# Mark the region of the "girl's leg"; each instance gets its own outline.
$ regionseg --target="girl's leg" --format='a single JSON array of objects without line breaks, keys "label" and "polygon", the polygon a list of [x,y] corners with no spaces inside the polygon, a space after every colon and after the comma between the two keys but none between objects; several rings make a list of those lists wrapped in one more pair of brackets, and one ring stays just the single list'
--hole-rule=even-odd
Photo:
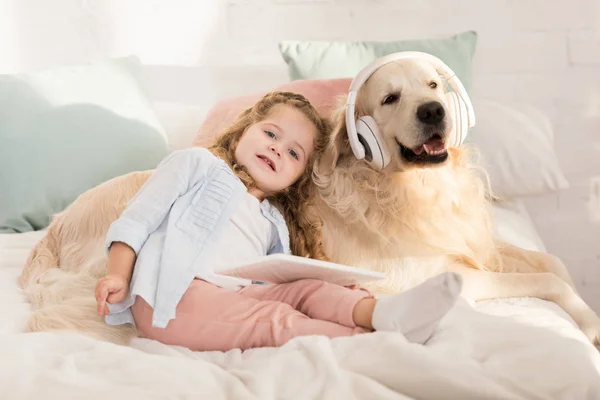
[{"label": "girl's leg", "polygon": [[440,321],[452,308],[458,299],[462,288],[462,279],[459,274],[447,272],[427,280],[421,284],[397,295],[379,299],[374,309],[372,316],[373,327],[377,330],[386,331],[401,331],[409,342],[424,343],[430,338]]},{"label": "girl's leg", "polygon": [[236,348],[245,349],[260,347],[281,346],[294,337],[308,335],[324,335],[330,338],[357,334],[367,331],[360,328],[355,328],[317,319],[312,319],[287,304],[277,301],[261,300],[236,292],[221,288],[201,280],[194,280],[177,306],[176,318],[170,321],[165,329],[151,327],[153,310],[143,299],[138,296],[132,310],[138,331],[145,337],[159,341],[166,344],[183,346],[196,351],[225,351]]},{"label": "girl's leg", "polygon": [[[332,322],[350,327],[357,327],[353,314],[355,307],[361,299],[372,298],[369,292],[362,290],[352,290],[345,287],[318,280],[306,279],[283,284],[259,285],[252,285],[241,289],[238,293],[263,301],[275,301],[285,303],[304,314],[312,318]],[[371,327],[362,325],[369,329]]]},{"label": "girl's leg", "polygon": [[411,342],[424,343],[433,333],[438,323],[454,305],[461,291],[462,281],[459,275],[452,273],[443,273],[405,292],[380,299],[375,302],[367,292],[354,290],[317,280],[301,280],[285,284],[271,285],[253,285],[242,289],[239,293],[261,300],[268,300],[284,302],[312,318],[327,320],[351,327],[358,326],[379,330],[401,332]]}]

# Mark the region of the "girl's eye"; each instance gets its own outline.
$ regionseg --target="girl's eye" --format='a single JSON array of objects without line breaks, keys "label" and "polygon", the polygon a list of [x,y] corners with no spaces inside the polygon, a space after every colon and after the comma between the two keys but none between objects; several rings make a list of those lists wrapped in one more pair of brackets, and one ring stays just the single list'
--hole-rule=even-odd
[{"label": "girl's eye", "polygon": [[297,152],[293,150],[289,150],[289,154],[294,158],[297,159],[299,159]]},{"label": "girl's eye", "polygon": [[267,135],[268,136],[273,139],[276,139],[276,135],[273,132],[269,131],[265,131],[265,132]]}]

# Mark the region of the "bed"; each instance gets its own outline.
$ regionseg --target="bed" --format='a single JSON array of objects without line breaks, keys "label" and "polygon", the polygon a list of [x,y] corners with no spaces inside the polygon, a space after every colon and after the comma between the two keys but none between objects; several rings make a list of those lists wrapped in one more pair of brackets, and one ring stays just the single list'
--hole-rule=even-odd
[{"label": "bed", "polygon": [[[110,398],[148,399],[152,398],[271,399],[291,398],[474,399],[600,399],[600,354],[577,329],[571,319],[556,305],[536,299],[511,299],[459,305],[443,322],[436,334],[424,347],[407,343],[399,334],[380,333],[330,340],[323,337],[305,337],[294,340],[281,348],[256,349],[242,353],[236,350],[225,353],[197,353],[144,339],[136,339],[127,347],[101,342],[76,333],[21,333],[29,310],[15,282],[29,251],[43,235],[43,231],[0,235],[0,331],[3,339],[0,343],[0,380],[4,399],[53,398]],[[516,203],[494,207],[496,226],[504,240],[531,248],[541,243],[522,204]]]},{"label": "bed", "polygon": [[[408,343],[400,334],[376,333],[332,340],[316,336],[298,338],[281,347],[239,351],[198,353],[144,339],[136,339],[127,347],[96,340],[73,332],[51,332],[23,333],[29,308],[15,282],[29,251],[45,233],[38,231],[18,234],[0,234],[0,386],[3,399],[126,399],[186,399],[199,398],[222,399],[468,399],[600,399],[600,354],[577,328],[569,316],[554,304],[537,299],[523,298],[488,301],[477,303],[461,302],[442,322],[433,337],[423,346]],[[176,73],[170,68],[154,67],[146,70],[156,110],[174,148],[188,146],[211,103],[233,94],[242,87],[248,92],[274,86],[284,75],[261,72],[260,79],[253,79],[247,71],[244,83],[223,79],[225,89],[201,98],[189,80],[194,71],[187,70]],[[534,250],[545,250],[521,200],[512,198],[493,206],[494,226],[497,237],[515,245]],[[216,81],[204,73],[195,74],[198,84]],[[219,70],[221,77],[228,72]]]}]

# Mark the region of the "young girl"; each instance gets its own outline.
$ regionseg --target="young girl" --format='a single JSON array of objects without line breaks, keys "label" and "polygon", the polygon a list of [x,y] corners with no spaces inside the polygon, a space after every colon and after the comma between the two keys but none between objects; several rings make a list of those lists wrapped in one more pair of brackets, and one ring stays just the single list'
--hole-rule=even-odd
[{"label": "young girl", "polygon": [[[313,161],[325,146],[328,125],[303,96],[286,92],[271,92],[241,114],[210,149],[195,148],[174,152],[163,161],[107,232],[106,244],[109,255],[106,274],[96,285],[97,312],[110,324],[134,323],[142,336],[168,344],[184,346],[196,351],[243,349],[268,346],[279,346],[296,336],[317,334],[332,337],[351,335],[376,329],[401,332],[411,341],[422,343],[431,335],[438,321],[453,305],[460,291],[460,278],[453,274],[443,274],[405,293],[377,301],[365,290],[355,290],[316,280],[302,280],[286,284],[270,285],[253,284],[249,281],[217,274],[220,267],[237,264],[268,254],[279,252],[322,258],[319,231],[307,217],[305,208],[313,189],[311,178]],[[273,200],[283,211],[284,216],[266,198]]]}]

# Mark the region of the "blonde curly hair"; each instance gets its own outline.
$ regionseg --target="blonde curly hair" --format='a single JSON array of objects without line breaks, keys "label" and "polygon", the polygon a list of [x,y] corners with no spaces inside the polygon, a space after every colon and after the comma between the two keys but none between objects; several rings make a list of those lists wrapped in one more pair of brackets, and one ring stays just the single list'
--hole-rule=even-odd
[{"label": "blonde curly hair", "polygon": [[309,157],[305,170],[298,180],[290,187],[266,198],[279,208],[285,218],[290,235],[290,244],[292,253],[299,256],[321,259],[326,259],[322,246],[321,221],[311,215],[310,210],[311,202],[315,193],[315,186],[312,180],[314,162],[324,151],[331,128],[327,120],[319,115],[317,111],[305,97],[299,94],[288,92],[275,91],[267,94],[251,107],[243,111],[229,127],[219,134],[214,144],[208,148],[216,156],[224,160],[248,189],[255,187],[255,182],[243,166],[237,164],[234,156],[236,147],[242,136],[250,126],[264,120],[272,108],[277,105],[282,104],[293,107],[303,113],[316,127],[317,133],[313,152]]}]

